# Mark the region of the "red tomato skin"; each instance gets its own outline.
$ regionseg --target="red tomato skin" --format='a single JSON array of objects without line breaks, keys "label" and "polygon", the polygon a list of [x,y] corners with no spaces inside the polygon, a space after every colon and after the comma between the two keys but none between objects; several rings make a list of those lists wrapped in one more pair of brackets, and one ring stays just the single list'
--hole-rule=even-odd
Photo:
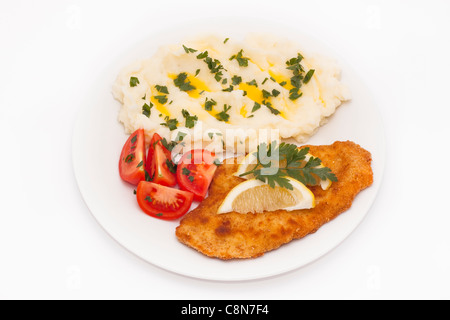
[{"label": "red tomato skin", "polygon": [[[204,200],[208,191],[218,165],[214,164],[215,155],[207,150],[197,149],[196,150],[192,150],[183,155],[179,162],[177,169],[177,180],[181,190],[192,192],[194,195],[194,200],[200,202]],[[188,176],[183,172],[183,168],[187,169],[192,173],[193,181],[190,181]],[[203,163],[196,163],[198,161]],[[187,158],[191,155],[190,159]]]},{"label": "red tomato skin", "polygon": [[147,158],[147,162],[146,169],[149,175],[153,182],[164,186],[173,187],[177,185],[176,175],[170,171],[168,167],[166,162],[167,160],[171,161],[171,154],[169,150],[163,146],[161,141],[162,139],[158,133],[154,133],[148,151]]},{"label": "red tomato skin", "polygon": [[[143,181],[139,183],[136,191],[136,195],[139,206],[144,213],[152,217],[163,220],[175,220],[180,218],[188,212],[192,204],[194,196],[192,193],[160,185],[152,182]],[[168,198],[174,201],[179,200],[180,202],[178,208],[174,210],[160,208],[156,208],[155,204],[161,200],[160,197],[167,200]],[[160,194],[159,198],[158,197],[158,191]]]},{"label": "red tomato skin", "polygon": [[[119,161],[119,173],[122,180],[133,185],[138,185],[140,181],[145,181],[145,167],[146,163],[145,148],[145,135],[143,129],[139,129],[132,133],[124,145],[122,149]],[[133,160],[129,159],[133,158]]]}]

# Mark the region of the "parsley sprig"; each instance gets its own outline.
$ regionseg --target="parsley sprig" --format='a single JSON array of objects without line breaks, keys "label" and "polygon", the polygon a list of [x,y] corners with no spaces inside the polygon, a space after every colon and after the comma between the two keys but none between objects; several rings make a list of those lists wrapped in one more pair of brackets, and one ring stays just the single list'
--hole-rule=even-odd
[{"label": "parsley sprig", "polygon": [[[240,175],[242,177],[249,175],[253,175],[257,179],[268,184],[270,187],[275,188],[276,185],[293,191],[293,187],[287,177],[293,178],[305,184],[310,186],[318,184],[317,177],[321,180],[329,180],[336,182],[337,178],[330,168],[322,166],[319,158],[311,156],[307,161],[306,157],[309,152],[309,147],[299,149],[295,144],[282,143],[278,145],[276,140],[269,145],[265,143],[260,144],[255,155],[257,158],[257,164],[249,171]],[[264,174],[267,173],[272,173],[276,170],[276,174]],[[273,166],[278,163],[277,167]]]}]

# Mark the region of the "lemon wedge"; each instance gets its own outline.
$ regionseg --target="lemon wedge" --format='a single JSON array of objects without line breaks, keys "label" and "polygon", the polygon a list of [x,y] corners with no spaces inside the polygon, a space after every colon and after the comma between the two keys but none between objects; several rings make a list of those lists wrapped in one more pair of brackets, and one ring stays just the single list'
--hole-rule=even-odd
[{"label": "lemon wedge", "polygon": [[[234,175],[240,177],[244,179],[252,179],[255,177],[251,175],[240,176],[243,174],[253,170],[258,162],[257,161],[256,151],[248,154],[241,161],[237,171]],[[322,180],[317,176],[316,180],[323,190],[328,190],[333,182],[330,179]],[[315,157],[309,153],[305,157],[305,164],[311,157]],[[325,167],[321,164],[315,168],[322,168]],[[279,164],[283,165],[282,163]]]},{"label": "lemon wedge", "polygon": [[268,184],[256,179],[250,179],[239,184],[230,191],[222,203],[218,210],[218,214],[222,214],[230,212],[236,212],[244,214],[249,213],[261,213],[265,211],[269,211],[284,210],[288,211],[315,208],[315,198],[313,193],[302,183],[292,178],[288,177],[289,181],[293,187],[293,191],[280,187],[271,188]]}]

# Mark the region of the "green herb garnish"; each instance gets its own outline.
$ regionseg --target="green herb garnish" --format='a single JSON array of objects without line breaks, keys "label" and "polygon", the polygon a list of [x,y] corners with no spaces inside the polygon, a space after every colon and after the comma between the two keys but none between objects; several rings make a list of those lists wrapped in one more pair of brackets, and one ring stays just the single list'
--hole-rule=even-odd
[{"label": "green herb garnish", "polygon": [[194,53],[198,51],[198,50],[186,47],[184,44],[183,47],[186,53]]},{"label": "green herb garnish", "polygon": [[231,80],[232,80],[232,84],[235,85],[239,85],[242,81],[242,77],[238,76],[234,75],[236,76],[233,76]]},{"label": "green herb garnish", "polygon": [[217,103],[214,99],[208,100],[208,98],[206,98],[205,103],[205,110],[208,111],[212,111],[213,107],[213,106],[217,105]]},{"label": "green herb garnish", "polygon": [[167,86],[163,86],[157,85],[154,87],[156,88],[158,92],[162,93],[169,94]]},{"label": "green herb garnish", "polygon": [[224,106],[224,110],[216,115],[216,119],[220,121],[227,122],[229,121],[230,115],[227,113],[231,108],[232,107],[225,104]]},{"label": "green herb garnish", "polygon": [[153,103],[152,105],[151,101],[149,106],[147,103],[143,105],[142,110],[142,114],[149,118],[151,114],[151,108],[153,107]]},{"label": "green herb garnish", "polygon": [[193,128],[198,120],[198,117],[196,116],[191,116],[187,110],[183,109],[182,112],[183,117],[186,119],[185,124],[186,127],[189,128]]},{"label": "green herb garnish", "polygon": [[[275,140],[268,147],[266,143],[260,144],[255,155],[257,158],[257,163],[252,170],[240,175],[241,177],[249,175],[253,175],[257,179],[268,184],[272,188],[279,186],[293,191],[293,187],[287,178],[288,176],[301,182],[306,185],[318,185],[317,177],[321,180],[329,180],[336,182],[337,178],[328,167],[321,166],[321,159],[312,156],[306,161],[306,157],[309,152],[309,148],[300,148],[293,144],[282,143],[278,145]],[[282,167],[279,163],[285,163]],[[275,174],[265,174],[275,172]]]},{"label": "green herb garnish", "polygon": [[164,120],[165,120],[165,123],[161,123],[162,126],[165,126],[169,128],[170,130],[171,131],[176,130],[178,125],[178,120],[176,119],[170,119],[169,116],[166,116]]},{"label": "green herb garnish", "polygon": [[263,101],[263,105],[264,105],[270,110],[272,114],[277,115],[281,113],[280,111],[273,107],[271,103],[267,101]]},{"label": "green herb garnish", "polygon": [[232,85],[231,84],[228,88],[221,90],[224,92],[232,92],[234,90],[234,86]]},{"label": "green herb garnish", "polygon": [[[303,57],[299,52],[297,57],[291,58],[290,60],[286,61],[287,69],[293,71],[293,76],[290,80],[291,84],[294,88],[290,90],[290,94],[289,97],[291,100],[295,100],[302,96],[300,90],[302,83],[307,83],[315,72],[310,70],[305,77],[305,71],[301,64],[302,59],[303,61]],[[308,77],[308,79],[305,78]]]},{"label": "green herb garnish", "polygon": [[135,87],[140,83],[138,78],[136,77],[130,77],[130,87]]},{"label": "green herb garnish", "polygon": [[166,164],[168,168],[171,173],[176,173],[177,171],[177,165],[176,165],[171,161],[168,159],[166,159]]},{"label": "green herb garnish", "polygon": [[197,59],[206,59],[204,58],[208,57],[208,51],[205,51],[203,52],[198,55],[197,54]]},{"label": "green herb garnish", "polygon": [[161,104],[163,104],[167,103],[168,99],[166,95],[157,95],[159,96],[154,96],[155,99],[159,101],[158,102]]},{"label": "green herb garnish", "polygon": [[179,131],[175,139],[175,142],[179,142],[183,141],[185,137],[188,134],[183,132],[180,131],[180,133]]},{"label": "green herb garnish", "polygon": [[272,94],[264,89],[262,90],[263,98],[266,99],[272,96]]},{"label": "green herb garnish", "polygon": [[127,163],[131,163],[130,162],[134,161],[135,157],[135,156],[134,154],[130,154],[123,160]]},{"label": "green herb garnish", "polygon": [[253,113],[261,108],[261,104],[260,104],[256,102],[255,102],[251,112]]},{"label": "green herb garnish", "polygon": [[315,71],[314,69],[310,69],[305,76],[303,80],[303,83],[306,84],[309,82],[313,75]]},{"label": "green herb garnish", "polygon": [[182,91],[186,92],[197,89],[195,87],[191,85],[190,81],[186,81],[187,79],[187,73],[180,73],[174,81],[175,86],[176,86]]},{"label": "green herb garnish", "polygon": [[303,93],[298,91],[300,90],[298,88],[294,88],[290,90],[290,92],[289,99],[294,100],[295,100],[302,96]]},{"label": "green herb garnish", "polygon": [[239,66],[244,67],[248,67],[248,62],[250,59],[246,57],[243,56],[243,49],[241,49],[238,54],[234,55],[229,59],[230,61],[236,59],[239,65]]}]

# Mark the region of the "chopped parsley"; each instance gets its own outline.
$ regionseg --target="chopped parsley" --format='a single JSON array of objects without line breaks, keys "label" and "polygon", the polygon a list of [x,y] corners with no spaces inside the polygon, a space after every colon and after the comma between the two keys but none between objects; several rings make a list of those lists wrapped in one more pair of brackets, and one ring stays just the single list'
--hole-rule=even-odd
[{"label": "chopped parsley", "polygon": [[264,89],[262,90],[263,98],[266,99],[272,96],[272,94]]},{"label": "chopped parsley", "polygon": [[191,171],[185,167],[183,167],[182,170],[182,174],[188,176],[190,175]]},{"label": "chopped parsley", "polygon": [[171,161],[168,159],[166,159],[166,164],[170,172],[175,174],[177,170],[177,165],[176,165]]},{"label": "chopped parsley", "polygon": [[182,112],[183,117],[186,119],[185,124],[186,127],[189,128],[193,128],[198,120],[198,117],[196,116],[191,116],[187,110],[183,109]]},{"label": "chopped parsley", "polygon": [[159,101],[158,102],[161,104],[163,104],[167,103],[168,99],[166,95],[157,95],[159,96],[154,96],[155,99]]},{"label": "chopped parsley", "polygon": [[124,161],[127,163],[129,163],[133,161],[134,161],[135,157],[135,156],[134,154],[131,154],[127,155],[127,156]]},{"label": "chopped parsley", "polygon": [[214,77],[218,83],[221,81],[223,76],[223,72],[220,70],[224,70],[224,68],[220,61],[216,59],[212,59],[212,58],[208,56],[208,51],[205,51],[197,55],[197,59],[203,59],[203,61],[207,64],[208,68],[213,75],[214,73]]},{"label": "chopped parsley", "polygon": [[176,130],[178,125],[178,120],[176,119],[170,119],[169,116],[166,116],[164,120],[165,120],[165,123],[161,123],[162,126],[165,126],[169,128],[170,130],[171,131]]},{"label": "chopped parsley", "polygon": [[309,82],[313,75],[315,71],[314,69],[310,69],[305,76],[303,80],[303,83],[306,84]]},{"label": "chopped parsley", "polygon": [[298,88],[294,88],[290,90],[290,92],[289,99],[294,100],[295,100],[302,96],[303,93],[298,91],[300,90]]},{"label": "chopped parsley", "polygon": [[302,92],[300,90],[302,83],[308,83],[312,76],[313,76],[314,70],[310,70],[305,76],[305,71],[301,64],[302,59],[303,61],[303,57],[299,52],[297,57],[291,58],[290,60],[286,61],[287,69],[293,71],[293,77],[291,77],[290,82],[293,87],[290,91],[289,99],[295,100],[302,96]]},{"label": "chopped parsley", "polygon": [[228,88],[221,90],[224,92],[232,92],[234,90],[234,86],[232,85],[231,84]]},{"label": "chopped parsley", "polygon": [[213,107],[213,106],[217,105],[217,103],[214,99],[208,100],[208,98],[206,98],[205,103],[205,110],[208,111],[212,111]]},{"label": "chopped parsley", "polygon": [[228,42],[229,38],[226,38],[223,43],[226,44]]},{"label": "chopped parsley", "polygon": [[188,79],[187,81],[187,73],[180,73],[174,81],[175,86],[176,86],[182,91],[188,92],[196,89],[194,86],[193,87]]},{"label": "chopped parsley", "polygon": [[261,108],[261,104],[260,104],[257,102],[255,102],[251,112],[253,113],[260,109]]},{"label": "chopped parsley", "polygon": [[183,141],[185,137],[188,134],[183,132],[180,131],[180,133],[179,131],[175,139],[175,142],[179,142]]},{"label": "chopped parsley", "polygon": [[263,86],[269,78],[265,78],[263,82],[262,83]]},{"label": "chopped parsley", "polygon": [[273,97],[277,97],[280,93],[281,92],[275,89],[272,90],[272,95]]},{"label": "chopped parsley", "polygon": [[183,47],[186,53],[194,53],[198,51],[198,50],[186,47],[184,44]]},{"label": "chopped parsley", "polygon": [[231,108],[232,107],[226,104],[224,106],[224,110],[216,115],[216,119],[219,121],[228,122],[230,117],[231,116],[227,113]]},{"label": "chopped parsley", "polygon": [[197,69],[195,75],[195,77],[197,77],[201,70],[202,69]]},{"label": "chopped parsley", "polygon": [[253,81],[247,82],[248,85],[258,87],[258,85],[255,79],[251,80]]},{"label": "chopped parsley", "polygon": [[142,114],[149,118],[151,114],[151,108],[153,107],[153,103],[152,105],[151,101],[149,106],[146,102],[143,106],[142,109]]},{"label": "chopped parsley", "polygon": [[130,77],[130,87],[136,87],[139,83],[140,85],[139,79],[136,77]]},{"label": "chopped parsley", "polygon": [[281,113],[280,111],[274,108],[273,107],[271,103],[267,101],[263,101],[263,105],[264,105],[270,110],[272,114],[277,115]]},{"label": "chopped parsley", "polygon": [[163,86],[157,85],[154,87],[156,88],[158,92],[162,93],[169,94],[167,86]]},{"label": "chopped parsley", "polygon": [[206,59],[204,58],[208,57],[208,51],[205,51],[203,52],[198,55],[197,54],[197,59]]},{"label": "chopped parsley", "polygon": [[232,80],[232,84],[235,85],[239,85],[242,81],[242,77],[238,76],[234,75],[236,76],[233,76],[231,80]]},{"label": "chopped parsley", "polygon": [[236,59],[239,65],[239,66],[244,67],[248,67],[248,62],[250,59],[246,57],[243,56],[243,49],[241,49],[238,54],[234,55],[229,59],[230,61]]}]

